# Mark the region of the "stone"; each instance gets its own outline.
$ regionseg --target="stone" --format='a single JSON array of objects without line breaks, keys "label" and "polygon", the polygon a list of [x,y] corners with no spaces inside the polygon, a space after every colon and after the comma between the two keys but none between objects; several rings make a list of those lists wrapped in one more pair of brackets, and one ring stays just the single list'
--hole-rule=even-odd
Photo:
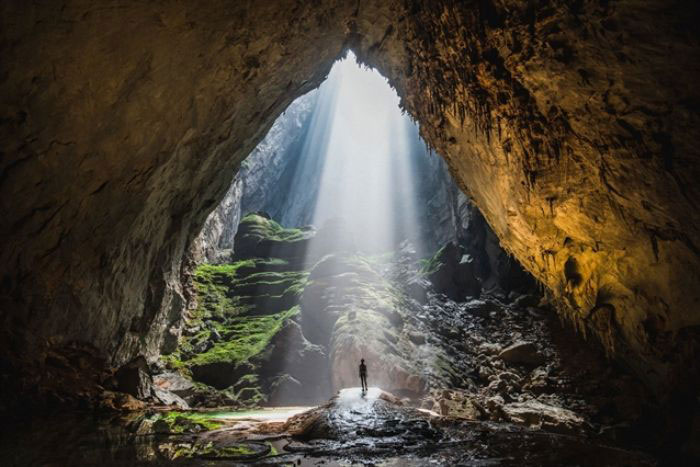
[{"label": "stone", "polygon": [[193,393],[194,384],[192,381],[178,373],[168,372],[166,373],[158,374],[153,377],[153,381],[155,386],[160,389],[169,391],[181,397],[187,397]]},{"label": "stone", "polygon": [[499,304],[492,300],[485,300],[473,299],[468,301],[464,304],[465,308],[472,314],[475,316],[483,318],[490,318],[490,314],[493,312],[497,312],[502,308]]},{"label": "stone", "polygon": [[545,360],[544,356],[541,355],[537,349],[537,346],[531,342],[518,341],[504,349],[499,354],[500,359],[508,363],[535,366],[541,365]]},{"label": "stone", "polygon": [[408,333],[408,337],[410,341],[417,345],[422,345],[426,343],[426,339],[425,334],[423,334],[415,332]]},{"label": "stone", "polygon": [[409,279],[404,288],[408,296],[420,304],[425,304],[428,298],[427,291],[427,285],[425,281],[415,277],[410,279]]},{"label": "stone", "polygon": [[234,384],[241,376],[255,372],[255,368],[250,364],[246,362],[239,364],[227,361],[213,361],[215,362],[197,364],[189,366],[194,380],[205,383],[217,389],[224,389]]},{"label": "stone", "polygon": [[142,400],[149,399],[153,394],[153,383],[152,378],[149,372],[148,365],[144,357],[140,356],[119,368],[115,373],[116,387],[117,390],[128,394],[138,399]]},{"label": "stone", "polygon": [[220,342],[222,338],[219,332],[215,329],[213,329],[210,333],[210,335],[209,340],[214,343],[219,342]]},{"label": "stone", "polygon": [[502,410],[506,417],[510,422],[544,429],[558,433],[567,434],[579,433],[583,431],[585,422],[582,417],[570,410],[542,403],[536,400],[531,400],[524,402],[515,402],[503,405]]},{"label": "stone", "polygon": [[317,400],[328,391],[326,378],[319,376],[326,373],[328,366],[328,358],[322,347],[311,343],[304,336],[299,324],[289,320],[284,326],[274,337],[270,343],[269,359],[261,362],[261,374],[269,374],[273,375],[283,373],[291,377],[303,386],[303,390],[296,393],[297,403],[309,403]]},{"label": "stone", "polygon": [[190,408],[187,402],[179,396],[173,392],[156,387],[154,390],[154,395],[155,399],[164,405],[172,407],[179,409],[186,410],[190,409]]},{"label": "stone", "polygon": [[485,342],[480,344],[478,348],[479,351],[488,355],[496,355],[501,354],[502,348],[499,344],[493,343]]},{"label": "stone", "polygon": [[540,302],[540,297],[534,294],[525,294],[521,295],[513,301],[513,306],[520,308],[526,308],[531,307],[538,306]]},{"label": "stone", "polygon": [[101,395],[99,404],[102,409],[118,411],[140,411],[145,410],[147,406],[145,402],[137,399],[130,394],[121,392],[105,391]]}]

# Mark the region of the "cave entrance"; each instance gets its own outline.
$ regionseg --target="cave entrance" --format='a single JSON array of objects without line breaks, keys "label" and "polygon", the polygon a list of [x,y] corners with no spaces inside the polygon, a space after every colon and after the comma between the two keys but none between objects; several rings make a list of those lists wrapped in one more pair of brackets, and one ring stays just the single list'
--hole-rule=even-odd
[{"label": "cave entrance", "polygon": [[[417,126],[401,109],[398,95],[377,71],[360,66],[351,52],[335,64],[323,85],[292,103],[242,165],[223,201],[209,217],[192,250],[200,263],[193,278],[197,301],[185,325],[178,347],[163,358],[167,366],[179,369],[199,383],[197,405],[306,405],[320,403],[342,388],[359,386],[358,365],[363,357],[369,366],[369,384],[416,400],[434,387],[457,385],[470,369],[457,365],[439,315],[426,312],[427,307],[479,297],[482,288],[495,285],[486,244],[498,249],[496,238],[452,180],[444,161],[424,145]],[[464,323],[451,323],[455,329]]]}]

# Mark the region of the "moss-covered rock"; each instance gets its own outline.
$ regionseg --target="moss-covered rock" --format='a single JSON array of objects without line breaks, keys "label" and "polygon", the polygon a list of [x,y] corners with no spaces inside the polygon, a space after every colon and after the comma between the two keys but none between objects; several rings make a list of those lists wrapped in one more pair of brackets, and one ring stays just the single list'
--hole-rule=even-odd
[{"label": "moss-covered rock", "polygon": [[220,428],[226,424],[221,420],[217,420],[215,414],[209,414],[205,412],[187,412],[171,411],[156,414],[151,420],[153,431],[160,434],[170,434],[195,433],[214,430]]},{"label": "moss-covered rock", "polygon": [[263,213],[250,213],[241,219],[234,242],[234,259],[263,258],[271,257],[284,259],[298,266],[303,259],[308,245],[308,240],[313,237],[314,231],[309,229],[285,228]]}]

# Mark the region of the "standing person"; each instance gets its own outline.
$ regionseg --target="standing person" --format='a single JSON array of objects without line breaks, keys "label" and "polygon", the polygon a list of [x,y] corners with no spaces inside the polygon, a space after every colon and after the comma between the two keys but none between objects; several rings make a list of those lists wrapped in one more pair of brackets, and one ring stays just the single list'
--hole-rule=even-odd
[{"label": "standing person", "polygon": [[361,359],[361,362],[359,366],[359,372],[361,380],[362,388],[362,392],[366,392],[367,390],[367,368],[364,362],[364,359]]}]

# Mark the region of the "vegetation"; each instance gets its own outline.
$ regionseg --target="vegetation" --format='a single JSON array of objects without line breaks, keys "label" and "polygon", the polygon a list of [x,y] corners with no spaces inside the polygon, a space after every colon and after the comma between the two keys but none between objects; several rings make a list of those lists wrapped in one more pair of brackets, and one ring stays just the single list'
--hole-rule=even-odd
[{"label": "vegetation", "polygon": [[420,270],[422,274],[427,275],[432,274],[441,268],[443,264],[440,260],[444,253],[446,246],[442,246],[432,257],[425,259],[421,259],[420,262],[421,269]]},{"label": "vegetation", "polygon": [[304,230],[295,228],[285,228],[275,221],[264,217],[254,213],[249,213],[241,219],[238,230],[242,230],[246,235],[260,237],[258,238],[279,242],[295,242],[305,238]]},{"label": "vegetation", "polygon": [[212,348],[203,353],[195,355],[187,364],[198,365],[206,363],[222,362],[241,363],[262,352],[287,320],[300,312],[299,307],[295,306],[288,310],[282,312],[260,316],[242,316],[225,323],[216,323],[216,328],[224,338],[221,342],[216,343]]},{"label": "vegetation", "polygon": [[209,264],[200,265],[195,272],[194,285],[197,296],[197,306],[193,318],[200,319],[215,317],[224,317],[228,315],[235,315],[242,311],[228,293],[231,287],[237,280],[237,271],[242,267],[250,268],[256,265],[255,260],[245,260],[230,264],[223,264],[219,265]]},{"label": "vegetation", "polygon": [[157,414],[154,420],[154,428],[156,432],[169,433],[183,433],[215,430],[221,428],[225,423],[224,421],[216,420],[215,415],[204,412],[185,412],[172,411]]}]

